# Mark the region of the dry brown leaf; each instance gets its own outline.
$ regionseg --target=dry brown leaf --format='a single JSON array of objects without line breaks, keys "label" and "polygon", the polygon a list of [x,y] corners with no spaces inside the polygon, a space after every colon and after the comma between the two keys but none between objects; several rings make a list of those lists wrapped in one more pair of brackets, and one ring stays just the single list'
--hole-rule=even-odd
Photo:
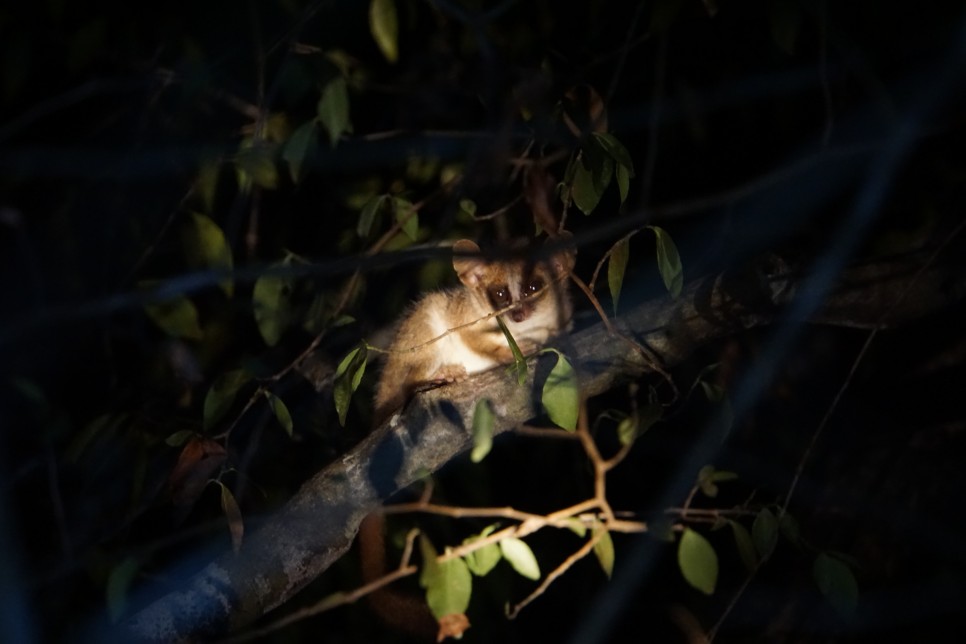
[{"label": "dry brown leaf", "polygon": [[450,637],[456,639],[460,639],[462,635],[470,626],[470,622],[465,614],[460,613],[456,614],[445,615],[439,619],[439,629],[437,637],[437,642],[441,642]]},{"label": "dry brown leaf", "polygon": [[173,503],[178,506],[192,505],[200,495],[212,475],[222,464],[227,456],[224,447],[213,440],[197,437],[190,440],[185,444],[171,473],[168,480],[168,488]]}]

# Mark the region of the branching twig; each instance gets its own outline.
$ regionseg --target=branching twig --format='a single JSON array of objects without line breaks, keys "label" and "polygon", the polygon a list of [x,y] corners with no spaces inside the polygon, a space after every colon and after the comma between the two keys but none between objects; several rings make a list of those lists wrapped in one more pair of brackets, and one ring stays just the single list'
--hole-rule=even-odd
[{"label": "branching twig", "polygon": [[590,553],[603,536],[605,530],[599,530],[594,532],[591,538],[586,542],[576,551],[564,560],[559,566],[549,573],[535,590],[523,600],[507,611],[507,617],[514,620],[525,607],[545,592],[553,582],[573,566],[578,561]]}]

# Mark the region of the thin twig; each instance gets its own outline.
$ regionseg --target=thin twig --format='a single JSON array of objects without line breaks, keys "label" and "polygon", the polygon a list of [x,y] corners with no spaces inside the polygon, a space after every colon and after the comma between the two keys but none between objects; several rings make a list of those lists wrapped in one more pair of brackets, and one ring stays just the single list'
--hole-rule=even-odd
[{"label": "thin twig", "polygon": [[536,589],[523,600],[507,611],[507,617],[514,620],[525,607],[544,593],[554,581],[567,571],[577,562],[589,554],[600,540],[606,531],[602,529],[594,532],[592,536],[583,546],[568,557],[556,568],[547,575]]}]

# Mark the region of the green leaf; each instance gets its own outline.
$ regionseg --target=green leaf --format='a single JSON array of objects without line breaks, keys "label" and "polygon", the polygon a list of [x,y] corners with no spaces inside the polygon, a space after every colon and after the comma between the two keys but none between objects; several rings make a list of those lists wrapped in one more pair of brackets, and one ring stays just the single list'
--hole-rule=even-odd
[{"label": "green leaf", "polygon": [[679,296],[683,287],[683,269],[677,248],[670,236],[664,229],[656,226],[646,226],[656,234],[656,248],[658,267],[666,288],[675,297]]},{"label": "green leaf", "polygon": [[246,185],[248,179],[257,185],[265,189],[272,190],[278,187],[278,172],[273,156],[274,150],[270,145],[254,145],[241,149],[235,159],[236,167],[240,174],[239,184]]},{"label": "green leaf", "polygon": [[[233,266],[232,254],[222,230],[209,216],[192,212],[183,233],[183,241],[186,255],[189,265],[194,268],[205,268],[230,272]],[[233,294],[233,284],[231,279],[227,279],[220,282],[220,287],[230,298]]]},{"label": "green leaf", "polygon": [[613,177],[615,165],[614,161],[608,157],[602,157],[593,168],[593,176],[598,193],[602,195],[610,184]]},{"label": "green leaf", "polygon": [[797,520],[791,515],[786,512],[780,516],[779,523],[779,528],[782,535],[790,542],[797,547],[801,547],[804,543]]},{"label": "green leaf", "polygon": [[714,466],[708,465],[701,468],[698,475],[697,482],[698,486],[705,495],[711,498],[715,498],[719,491],[717,486],[714,482],[712,478],[714,471]]},{"label": "green leaf", "polygon": [[282,158],[288,165],[292,182],[298,184],[304,175],[302,171],[306,160],[317,150],[316,120],[312,119],[298,127],[286,143],[282,151]]},{"label": "green leaf", "polygon": [[621,205],[623,205],[625,202],[629,193],[630,183],[630,173],[626,167],[618,164],[615,170],[615,179],[616,179],[619,191]]},{"label": "green leaf", "polygon": [[644,433],[660,419],[663,413],[663,407],[653,398],[652,400],[638,409],[635,414],[624,416],[619,419],[616,432],[618,439],[622,446],[629,445]]},{"label": "green leaf", "polygon": [[471,454],[471,461],[475,463],[481,462],[491,450],[493,433],[495,421],[495,416],[491,402],[487,399],[481,399],[476,404],[474,411],[472,428],[473,434],[473,448]]},{"label": "green leaf", "polygon": [[195,185],[202,204],[206,212],[212,212],[214,209],[219,177],[221,170],[221,160],[206,160],[201,165],[198,171],[198,175]]},{"label": "green leaf", "polygon": [[755,546],[762,560],[767,560],[772,554],[777,543],[778,535],[778,521],[774,514],[766,507],[759,512],[754,521],[752,527],[752,535]]},{"label": "green leaf", "polygon": [[226,485],[220,481],[217,481],[221,489],[220,501],[222,510],[225,515],[228,525],[232,543],[233,552],[237,554],[241,547],[244,534],[244,524],[242,515],[239,507],[232,493]]},{"label": "green leaf", "polygon": [[398,25],[397,14],[394,0],[372,0],[369,10],[369,25],[372,36],[378,47],[389,63],[395,63],[398,59]]},{"label": "green leaf", "polygon": [[[492,543],[473,551],[464,557],[468,568],[472,573],[478,576],[484,576],[490,572],[500,560],[502,556],[498,544]],[[471,544],[484,538],[493,532],[498,525],[493,524],[484,529],[480,534],[468,538],[464,540],[463,544]]]},{"label": "green leaf", "polygon": [[593,550],[606,576],[610,579],[612,576],[615,558],[615,552],[613,542],[609,531],[601,527],[602,534],[600,538],[594,546]]},{"label": "green leaf", "polygon": [[[291,302],[293,290],[293,282],[291,278],[284,277],[268,274],[260,277],[256,280],[253,289],[253,311],[255,320],[261,335],[266,344],[271,347],[276,345],[291,324],[293,317]],[[283,266],[287,264],[283,262],[272,266]]]},{"label": "green leaf", "polygon": [[403,198],[395,197],[393,200],[393,207],[397,221],[400,225],[402,231],[409,239],[416,241],[418,236],[419,224],[418,213],[411,202]]},{"label": "green leaf", "polygon": [[630,445],[637,438],[639,430],[639,423],[637,417],[632,415],[624,418],[618,423],[617,430],[617,434],[619,441],[622,446]]},{"label": "green leaf", "polygon": [[375,195],[366,202],[361,211],[359,220],[357,226],[357,233],[360,238],[365,238],[369,235],[376,217],[384,203],[389,199],[388,195]]},{"label": "green leaf", "polygon": [[426,600],[431,611],[437,620],[445,616],[465,613],[470,601],[472,590],[472,576],[465,561],[461,558],[455,558],[438,563],[438,573],[431,584],[427,587]]},{"label": "green leaf", "polygon": [[213,382],[205,397],[203,411],[203,426],[205,431],[209,431],[227,412],[233,403],[238,391],[252,378],[249,373],[243,369],[238,369],[223,373]]},{"label": "green leaf", "polygon": [[477,210],[477,206],[475,202],[471,199],[467,198],[462,198],[459,202],[460,213],[464,213],[470,217],[475,217]]},{"label": "green leaf", "polygon": [[468,554],[465,559],[468,569],[477,576],[484,576],[490,572],[501,559],[502,556],[499,547],[495,544],[489,544]]},{"label": "green leaf", "polygon": [[265,390],[265,395],[276,418],[289,437],[293,437],[293,420],[287,407],[283,401],[276,395]]},{"label": "green leaf", "polygon": [[584,537],[587,532],[587,525],[575,517],[571,517],[565,520],[566,526],[569,530],[579,537]]},{"label": "green leaf", "polygon": [[436,552],[432,545],[424,535],[420,535],[419,543],[423,566],[420,575],[419,584],[426,589],[426,597],[430,610],[437,619],[447,615],[464,613],[469,603],[472,587],[472,577],[465,561],[460,557],[441,562],[436,561]]},{"label": "green leaf", "polygon": [[629,256],[629,238],[625,237],[617,242],[612,248],[609,256],[608,265],[608,284],[613,304],[614,314],[617,315],[619,298]]},{"label": "green leaf", "polygon": [[544,353],[550,351],[557,354],[557,361],[547,378],[542,391],[542,403],[552,421],[559,426],[569,431],[576,431],[579,406],[579,391],[576,375],[572,366],[563,354],[553,349],[545,349]]},{"label": "green leaf", "polygon": [[358,387],[365,370],[367,359],[367,348],[363,345],[352,349],[340,363],[336,371],[333,392],[336,409],[339,417],[340,425],[345,426],[345,421],[352,395]]},{"label": "green leaf", "polygon": [[758,566],[758,556],[751,536],[747,529],[740,523],[736,521],[730,520],[728,522],[731,528],[739,555],[747,570],[751,572]]},{"label": "green leaf", "polygon": [[522,353],[501,316],[497,316],[497,322],[507,341],[512,354],[514,357],[514,363],[509,367],[516,372],[518,382],[521,386],[525,383],[527,375],[527,367],[525,359]]},{"label": "green leaf", "polygon": [[129,588],[141,566],[139,562],[133,557],[127,557],[111,569],[107,579],[105,590],[108,613],[112,622],[116,622],[123,614],[126,607]]},{"label": "green leaf", "polygon": [[634,176],[634,171],[632,159],[628,151],[616,137],[609,133],[594,132],[592,135],[596,142],[607,155],[615,161],[618,167],[624,168],[627,172],[628,176]]},{"label": "green leaf", "polygon": [[719,569],[717,556],[713,548],[706,538],[689,528],[685,528],[679,543],[678,552],[678,564],[684,578],[693,587],[707,595],[711,595],[715,588]]},{"label": "green leaf", "polygon": [[523,540],[516,538],[507,538],[499,542],[501,551],[504,559],[506,559],[517,573],[526,578],[533,580],[539,579],[540,575],[539,565],[530,547]]},{"label": "green leaf", "polygon": [[716,470],[713,465],[707,465],[700,470],[697,479],[697,483],[702,492],[706,495],[712,498],[716,497],[718,492],[718,487],[716,483],[738,479],[738,475],[733,472]]},{"label": "green leaf", "polygon": [[171,447],[181,447],[197,433],[192,430],[181,430],[174,432],[164,439],[165,444]]},{"label": "green leaf", "polygon": [[602,193],[595,180],[594,173],[589,165],[585,155],[581,155],[574,163],[573,178],[571,189],[571,196],[576,206],[586,215],[590,215],[599,203]]},{"label": "green leaf", "polygon": [[341,76],[335,76],[323,89],[317,107],[317,113],[319,121],[325,130],[332,146],[335,147],[341,135],[350,129],[349,95],[345,79]]},{"label": "green leaf", "polygon": [[428,588],[433,579],[438,573],[437,553],[431,542],[425,535],[421,533],[418,539],[422,564],[419,579],[419,585],[423,588]]},{"label": "green leaf", "polygon": [[854,615],[858,601],[858,585],[852,570],[842,560],[823,552],[817,555],[813,564],[813,576],[818,587],[827,600],[843,618],[848,619]]},{"label": "green leaf", "polygon": [[172,300],[145,304],[144,309],[149,318],[163,331],[170,336],[177,338],[183,338],[193,340],[202,340],[203,334],[199,322],[197,310],[193,303],[185,297],[179,297]]}]

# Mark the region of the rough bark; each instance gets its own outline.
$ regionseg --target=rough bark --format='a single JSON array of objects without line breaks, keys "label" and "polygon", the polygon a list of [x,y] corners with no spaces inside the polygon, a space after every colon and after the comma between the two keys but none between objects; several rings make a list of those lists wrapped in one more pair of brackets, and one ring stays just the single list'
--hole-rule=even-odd
[{"label": "rough bark", "polygon": [[[122,637],[148,641],[198,641],[232,632],[288,600],[347,551],[363,518],[393,493],[413,483],[427,471],[435,471],[471,445],[470,426],[475,402],[483,396],[497,402],[496,431],[506,431],[538,415],[540,383],[547,365],[531,357],[528,386],[519,387],[515,378],[499,368],[463,382],[418,395],[407,407],[344,456],[321,470],[262,528],[247,538],[239,553],[225,553],[207,565],[181,589],[163,596],[122,624]],[[779,262],[766,262],[743,271],[706,278],[690,284],[678,299],[663,297],[641,304],[619,319],[619,332],[648,350],[642,353],[626,340],[610,334],[601,322],[573,334],[560,345],[578,369],[583,395],[590,397],[654,370],[655,362],[668,369],[691,355],[697,348],[732,334],[779,320],[809,283]],[[962,301],[966,292],[966,271],[960,266],[925,266],[924,255],[846,269],[811,320],[819,323],[867,328],[896,326]]]}]

